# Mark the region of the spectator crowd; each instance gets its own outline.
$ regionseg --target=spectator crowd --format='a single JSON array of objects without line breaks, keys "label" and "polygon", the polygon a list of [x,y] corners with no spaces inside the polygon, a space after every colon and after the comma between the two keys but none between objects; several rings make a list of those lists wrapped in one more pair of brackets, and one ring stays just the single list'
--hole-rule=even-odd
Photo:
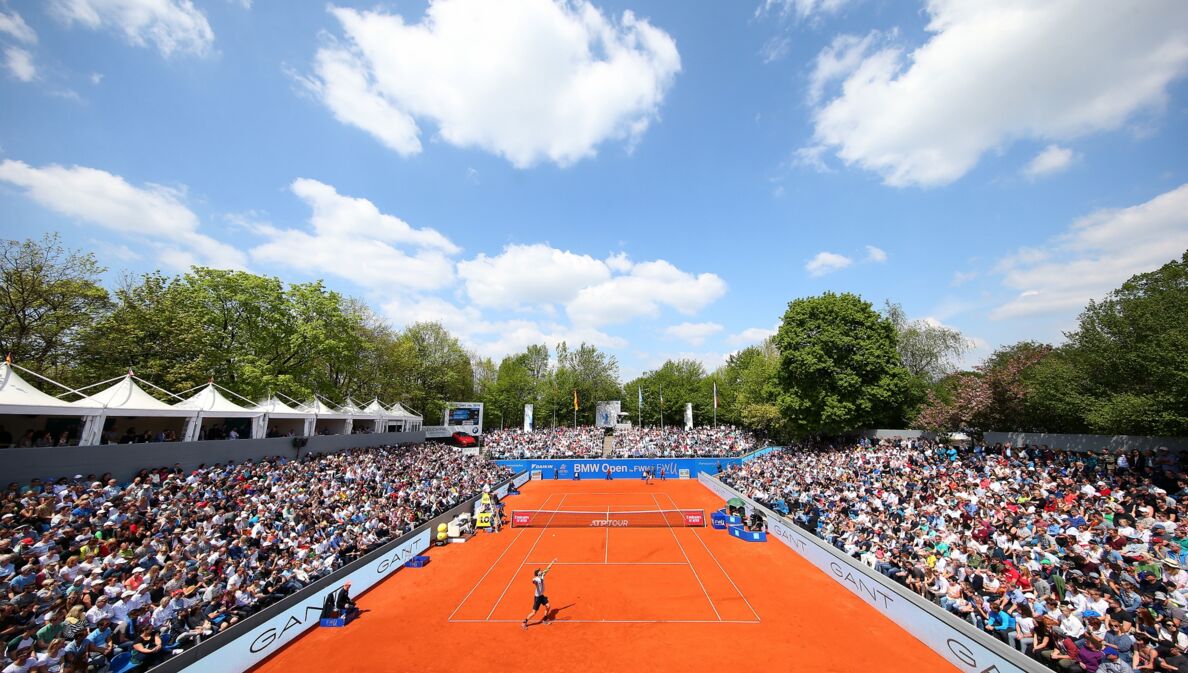
[{"label": "spectator crowd", "polygon": [[204,467],[188,472],[178,468],[143,471],[127,484],[106,475],[9,485],[0,500],[0,631],[5,645],[0,670],[41,673],[98,670],[126,651],[142,671],[165,657],[192,646],[406,532],[511,475],[506,469],[441,444],[405,448],[383,447],[326,455]]},{"label": "spectator crowd", "polygon": [[794,518],[797,523],[846,553],[1003,642],[1057,670],[1114,673],[1146,671],[1187,673],[1188,541],[1188,483],[1181,455],[1163,449],[1148,453],[1067,452],[1046,446],[957,448],[920,440],[892,439],[852,446],[785,449],[729,469],[721,479],[754,499]]},{"label": "spectator crowd", "polygon": [[592,426],[554,428],[527,432],[517,429],[488,431],[484,437],[484,446],[492,457],[514,459],[519,458],[540,459],[613,457],[618,458],[730,457],[745,455],[765,446],[764,442],[751,433],[732,426],[698,427],[686,431],[683,427],[654,428],[656,427],[616,429],[613,436],[613,452],[608,456],[604,456],[604,429]]}]

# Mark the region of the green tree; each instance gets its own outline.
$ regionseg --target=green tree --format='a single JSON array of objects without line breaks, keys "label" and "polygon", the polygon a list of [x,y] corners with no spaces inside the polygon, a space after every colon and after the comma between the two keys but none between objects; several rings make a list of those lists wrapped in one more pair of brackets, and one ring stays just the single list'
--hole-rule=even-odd
[{"label": "green tree", "polygon": [[410,347],[411,363],[401,382],[404,396],[425,419],[427,424],[436,424],[442,416],[447,401],[465,401],[474,394],[474,376],[470,358],[458,340],[438,322],[421,322],[409,325],[398,338]]},{"label": "green tree", "polygon": [[1085,412],[1086,424],[1096,432],[1112,434],[1146,434],[1180,436],[1188,434],[1188,320],[1188,254],[1187,250],[1179,260],[1173,260],[1154,271],[1134,276],[1100,301],[1090,301],[1080,316],[1076,330],[1067,334],[1066,355],[1079,374],[1080,386],[1092,400]]},{"label": "green tree", "polygon": [[557,410],[559,424],[573,423],[574,412],[572,404],[574,390],[578,393],[579,408],[577,412],[578,423],[588,425],[593,423],[597,402],[618,399],[620,392],[618,362],[614,356],[603,352],[593,345],[582,343],[575,349],[571,349],[565,341],[556,345],[556,368],[554,372],[554,384],[549,401]]},{"label": "green tree", "polygon": [[[712,383],[707,377],[704,367],[700,362],[690,359],[667,360],[657,369],[646,372],[623,386],[622,395],[624,412],[630,413],[633,421],[639,418],[638,391],[642,389],[644,400],[642,423],[649,426],[660,426],[662,410],[665,426],[683,426],[685,403],[694,404],[694,421],[696,425],[709,425],[712,418]],[[663,407],[660,401],[663,392]]]},{"label": "green tree", "polygon": [[820,296],[795,300],[790,303],[774,340],[780,353],[779,382],[782,389],[778,404],[790,431],[797,435],[838,434],[866,427],[874,427],[901,416],[909,376],[899,361],[893,324],[856,295],[826,293]]},{"label": "green tree", "polygon": [[0,355],[11,354],[15,361],[45,374],[62,378],[71,378],[71,370],[76,363],[79,333],[106,311],[109,305],[109,293],[99,285],[99,276],[105,271],[91,254],[65,249],[56,234],[48,234],[40,240],[0,240]]}]

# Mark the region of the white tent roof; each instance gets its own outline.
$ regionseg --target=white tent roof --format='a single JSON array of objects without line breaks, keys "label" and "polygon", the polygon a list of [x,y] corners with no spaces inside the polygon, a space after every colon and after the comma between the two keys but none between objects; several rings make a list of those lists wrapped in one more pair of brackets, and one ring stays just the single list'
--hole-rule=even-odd
[{"label": "white tent roof", "polygon": [[94,403],[84,404],[74,404],[51,396],[37,389],[24,380],[8,362],[0,362],[0,414],[21,415],[58,415],[73,416],[96,415],[100,412]]},{"label": "white tent roof", "polygon": [[345,413],[335,410],[322,402],[321,400],[315,397],[312,401],[301,407],[301,411],[316,414],[319,418],[330,419],[346,419],[350,417],[350,413]]},{"label": "white tent roof", "polygon": [[296,409],[285,404],[275,397],[272,397],[259,403],[254,407],[254,411],[264,413],[273,418],[308,418],[314,414]]},{"label": "white tent roof", "polygon": [[377,398],[376,398],[362,410],[364,413],[379,417],[384,417],[388,415],[386,410],[379,402]]},{"label": "white tent roof", "polygon": [[232,402],[225,397],[212,382],[208,384],[191,397],[174,405],[173,408],[200,411],[206,417],[255,417],[261,415],[261,412],[245,408]]},{"label": "white tent roof", "polygon": [[389,410],[388,416],[403,419],[411,419],[422,420],[422,417],[409,411],[398,402],[397,401]]},{"label": "white tent roof", "polygon": [[136,384],[133,378],[133,374],[129,372],[116,383],[109,387],[84,399],[71,403],[81,407],[92,406],[96,403],[104,409],[104,413],[109,416],[163,416],[186,417],[196,415],[194,410],[176,408],[152,397]]},{"label": "white tent roof", "polygon": [[366,416],[370,414],[361,409],[359,407],[349,396],[346,401],[338,409],[338,411],[353,416]]}]

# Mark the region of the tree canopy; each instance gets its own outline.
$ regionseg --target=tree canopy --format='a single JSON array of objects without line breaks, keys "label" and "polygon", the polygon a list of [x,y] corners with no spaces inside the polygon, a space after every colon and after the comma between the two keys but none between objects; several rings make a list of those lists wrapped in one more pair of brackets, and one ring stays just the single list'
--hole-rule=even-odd
[{"label": "tree canopy", "polygon": [[313,282],[287,284],[272,276],[197,267],[175,277],[158,272],[123,277],[111,292],[101,284],[105,271],[91,254],[65,248],[55,234],[36,240],[0,242],[0,348],[18,362],[69,384],[82,385],[117,376],[129,368],[165,388],[180,392],[214,380],[250,399],[281,392],[288,397],[399,401],[436,424],[447,401],[483,401],[489,425],[520,426],[525,404],[534,404],[537,427],[573,423],[576,390],[578,423],[593,423],[597,401],[620,400],[631,419],[651,425],[683,423],[684,404],[691,403],[698,426],[714,419],[714,386],[718,392],[717,420],[766,432],[777,439],[845,433],[865,427],[919,427],[936,430],[1010,430],[1175,435],[1188,433],[1188,252],[1155,270],[1136,275],[1099,300],[1089,302],[1062,346],[1026,341],[1001,348],[971,370],[956,371],[970,343],[961,333],[930,320],[910,320],[902,306],[888,301],[882,314],[857,295],[829,293],[791,300],[774,337],[734,352],[713,372],[694,359],[671,359],[622,384],[617,357],[587,343],[536,344],[497,359],[473,353],[440,323],[418,323],[395,329],[360,301]]},{"label": "tree canopy", "polygon": [[873,309],[870,303],[851,293],[836,294],[828,292],[820,296],[794,300],[788,306],[774,340],[780,354],[778,377],[780,387],[779,408],[790,430],[797,435],[843,433],[866,427],[879,427],[900,417],[909,375],[897,353],[895,325]]}]

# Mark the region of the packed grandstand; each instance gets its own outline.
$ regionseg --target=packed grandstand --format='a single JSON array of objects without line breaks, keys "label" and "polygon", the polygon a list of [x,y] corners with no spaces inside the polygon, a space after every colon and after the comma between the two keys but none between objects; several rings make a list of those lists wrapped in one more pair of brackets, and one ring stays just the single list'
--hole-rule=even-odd
[{"label": "packed grandstand", "polygon": [[784,449],[728,469],[721,480],[792,519],[839,549],[985,632],[1056,669],[1076,671],[1185,671],[1188,540],[1188,479],[1185,475],[1185,454],[1162,450],[1150,453],[1073,453],[1046,446],[982,446],[961,450],[920,439],[892,439],[833,447]]},{"label": "packed grandstand", "polygon": [[526,432],[518,429],[489,431],[484,437],[484,446],[489,455],[498,458],[527,458],[531,459],[612,457],[621,458],[734,457],[746,455],[766,446],[766,441],[751,432],[730,425],[696,427],[687,431],[682,427],[657,428],[653,427],[635,427],[615,429],[613,436],[613,448],[610,454],[604,455],[604,432],[602,428],[589,426],[563,427]]},{"label": "packed grandstand", "polygon": [[0,630],[5,646],[5,671],[99,671],[122,652],[132,652],[143,669],[160,659],[193,646],[510,476],[508,471],[480,457],[466,457],[452,447],[428,444],[414,447],[380,447],[292,460],[283,459],[210,466],[184,472],[179,468],[145,470],[126,483],[107,475],[75,475],[71,478],[8,485],[0,505],[0,588],[6,598],[0,608]]}]

